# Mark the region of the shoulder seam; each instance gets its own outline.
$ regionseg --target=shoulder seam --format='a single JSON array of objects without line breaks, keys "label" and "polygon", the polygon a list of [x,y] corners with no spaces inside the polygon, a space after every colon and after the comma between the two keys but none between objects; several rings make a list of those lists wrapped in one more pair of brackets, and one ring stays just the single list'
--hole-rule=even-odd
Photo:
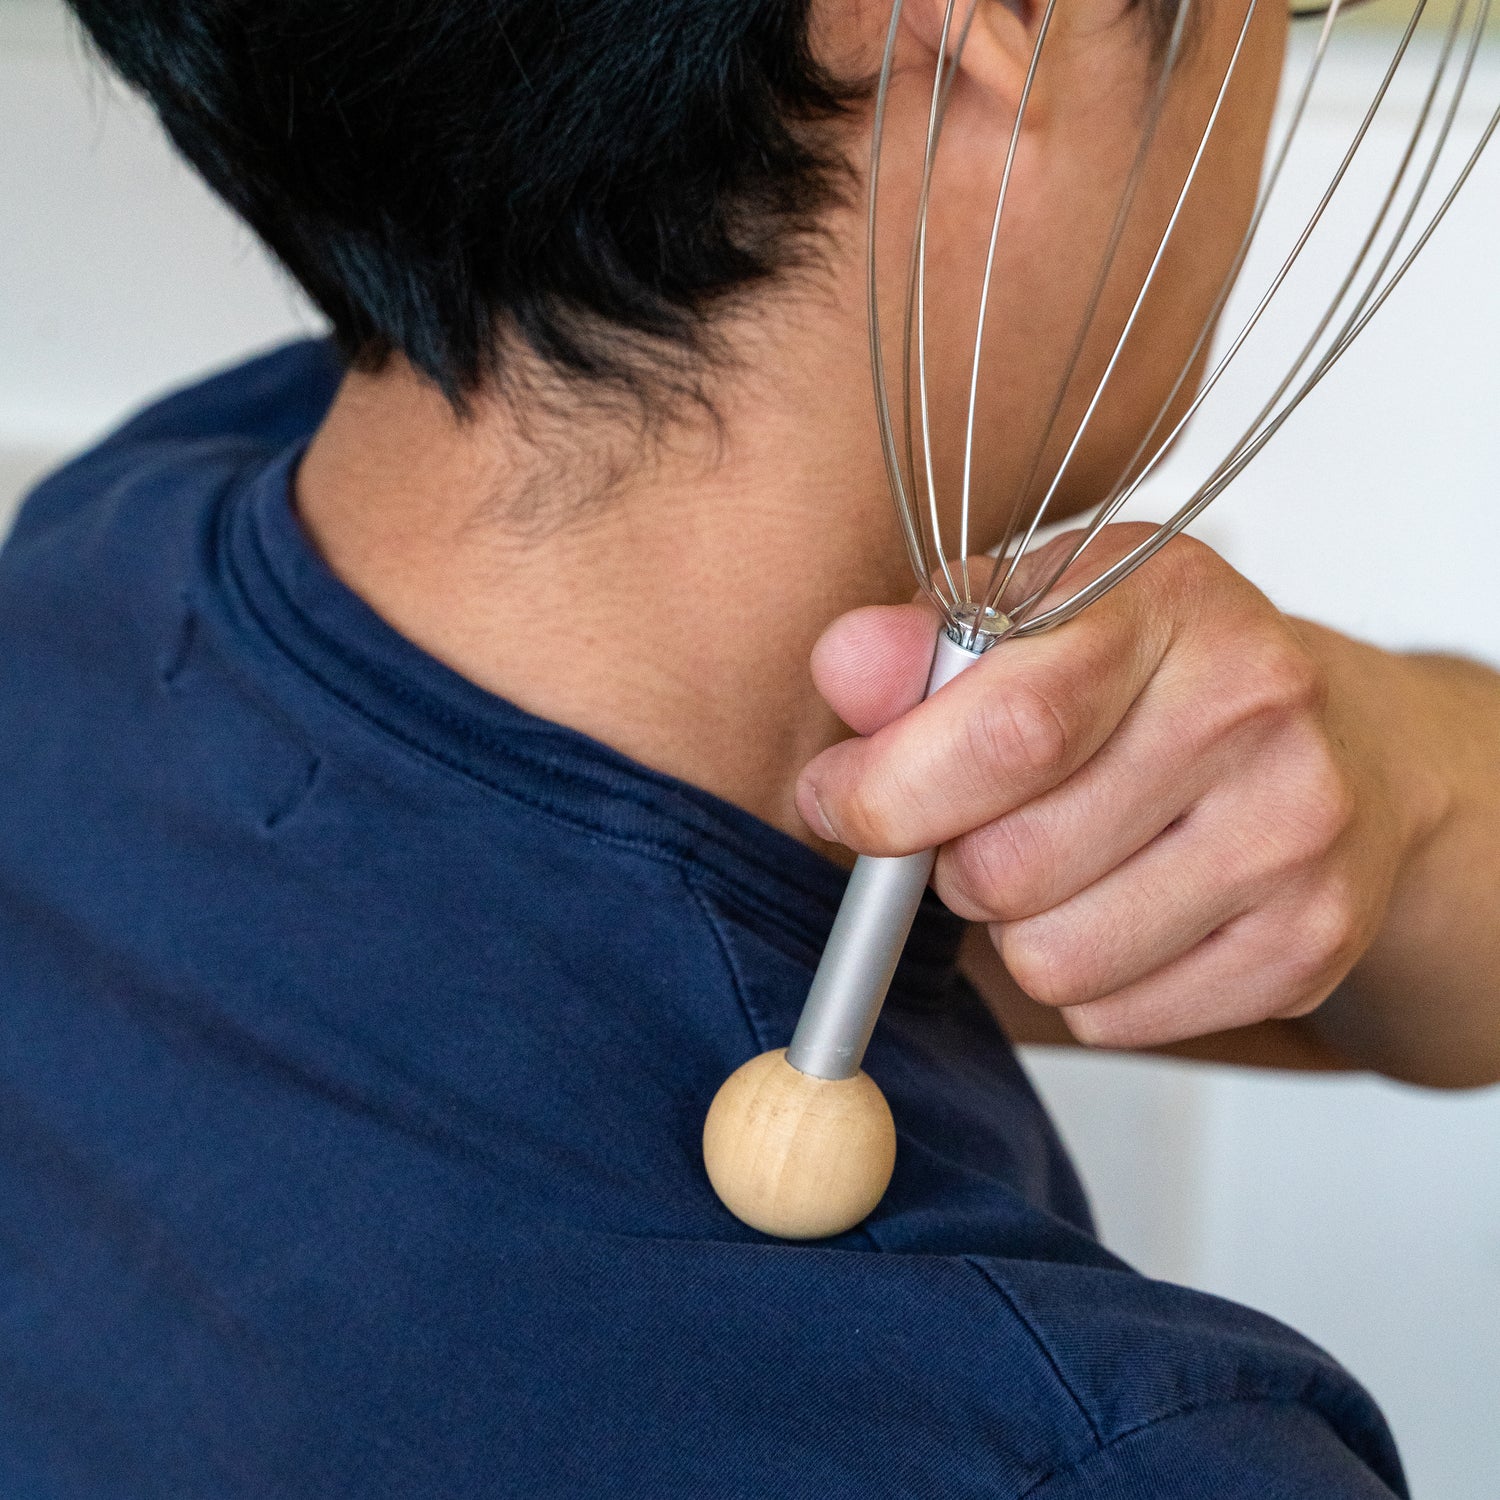
[{"label": "shoulder seam", "polygon": [[975,1257],[966,1255],[964,1259],[1002,1298],[1043,1356],[1061,1387],[1065,1391],[1088,1430],[1094,1444],[1094,1452],[1101,1451],[1106,1445],[1093,1417],[1064,1373],[1052,1349],[1034,1323],[1021,1308],[1005,1286]]},{"label": "shoulder seam", "polygon": [[[1284,1406],[1306,1411],[1320,1422],[1342,1443],[1342,1437],[1318,1408],[1308,1403],[1302,1394],[1269,1392],[1255,1395],[1242,1395],[1183,1405],[1157,1414],[1120,1431],[1089,1454],[1046,1472],[1017,1494],[1014,1500],[1025,1500],[1038,1494],[1044,1486],[1073,1474],[1098,1456],[1143,1433],[1203,1413],[1238,1407],[1261,1406]],[[1359,1455],[1350,1450],[1357,1460]]]}]

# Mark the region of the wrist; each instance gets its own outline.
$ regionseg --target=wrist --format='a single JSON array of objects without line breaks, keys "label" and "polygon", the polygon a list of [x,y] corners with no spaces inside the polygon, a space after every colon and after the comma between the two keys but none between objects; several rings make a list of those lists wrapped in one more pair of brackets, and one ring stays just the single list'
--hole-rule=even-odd
[{"label": "wrist", "polygon": [[1338,746],[1350,759],[1364,784],[1371,811],[1386,823],[1386,835],[1394,848],[1396,883],[1453,819],[1463,778],[1455,762],[1443,687],[1434,659],[1384,650],[1311,622],[1295,620],[1293,627],[1324,669],[1328,683],[1328,730]]},{"label": "wrist", "polygon": [[1359,768],[1365,837],[1358,868],[1389,883],[1373,941],[1332,996],[1300,1022],[1354,1065],[1434,1088],[1483,1086],[1500,1079],[1500,940],[1494,924],[1494,894],[1500,879],[1500,676],[1476,664],[1450,657],[1386,652],[1297,621],[1296,629],[1328,670],[1328,734]]}]

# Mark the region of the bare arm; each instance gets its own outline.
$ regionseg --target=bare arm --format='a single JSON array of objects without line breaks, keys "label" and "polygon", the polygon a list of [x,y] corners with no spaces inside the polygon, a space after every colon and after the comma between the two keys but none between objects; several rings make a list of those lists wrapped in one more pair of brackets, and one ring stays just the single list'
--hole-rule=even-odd
[{"label": "bare arm", "polygon": [[1439,656],[1392,656],[1317,627],[1305,627],[1309,642],[1328,666],[1335,709],[1345,695],[1348,721],[1373,726],[1393,757],[1423,765],[1439,799],[1439,815],[1402,864],[1380,926],[1370,945],[1327,1001],[1303,1021],[1306,1029],[1365,1068],[1416,1083],[1439,1087],[1474,1087],[1500,1081],[1500,674],[1471,662]]}]

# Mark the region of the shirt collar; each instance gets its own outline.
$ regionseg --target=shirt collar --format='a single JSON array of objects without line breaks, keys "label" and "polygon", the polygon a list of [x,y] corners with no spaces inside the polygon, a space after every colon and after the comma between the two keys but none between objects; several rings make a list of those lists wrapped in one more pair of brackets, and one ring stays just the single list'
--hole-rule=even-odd
[{"label": "shirt collar", "polygon": [[[608,840],[621,841],[680,864],[737,892],[811,957],[827,937],[847,876],[844,871],[799,841],[701,788],[651,769],[581,732],[530,713],[474,684],[400,635],[333,574],[311,543],[294,512],[293,481],[305,442],[284,450],[230,497],[221,535],[224,572],[255,621],[308,677],[386,734],[519,800],[535,802]],[[928,891],[910,939],[897,982],[907,991],[945,991],[951,983],[963,925]]]}]

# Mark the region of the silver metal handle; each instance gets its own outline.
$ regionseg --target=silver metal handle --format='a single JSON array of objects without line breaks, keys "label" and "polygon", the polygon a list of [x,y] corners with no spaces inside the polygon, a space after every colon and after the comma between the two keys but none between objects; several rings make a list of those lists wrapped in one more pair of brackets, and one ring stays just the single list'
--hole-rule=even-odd
[{"label": "silver metal handle", "polygon": [[[787,1052],[787,1061],[801,1072],[832,1081],[853,1077],[858,1071],[932,871],[937,851],[926,850],[903,857],[858,857]],[[970,650],[945,631],[939,635],[925,696],[930,696],[981,658],[995,638],[983,631],[973,638],[978,649]]]}]

